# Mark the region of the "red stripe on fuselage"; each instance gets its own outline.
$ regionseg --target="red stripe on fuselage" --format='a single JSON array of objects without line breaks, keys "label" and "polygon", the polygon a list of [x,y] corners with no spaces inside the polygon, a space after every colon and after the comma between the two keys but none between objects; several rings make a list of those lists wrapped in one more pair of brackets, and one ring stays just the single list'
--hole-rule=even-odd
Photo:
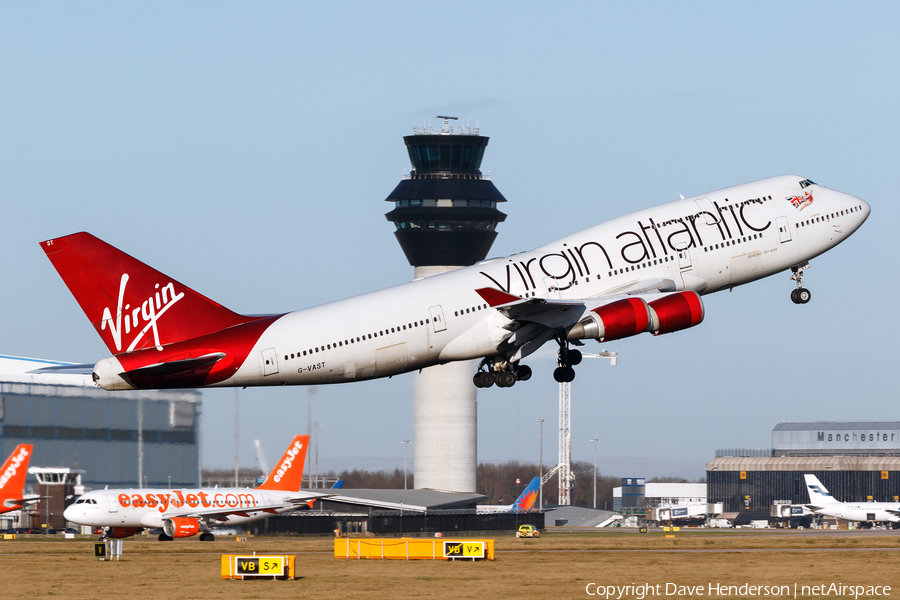
[{"label": "red stripe on fuselage", "polygon": [[[123,368],[131,384],[140,389],[167,389],[185,387],[196,387],[218,383],[234,375],[243,364],[256,343],[265,331],[284,314],[264,317],[208,335],[163,346],[162,350],[151,348],[123,354],[116,356]],[[225,353],[225,357],[216,362],[211,368],[180,373],[164,376],[144,376],[138,373],[128,373],[140,368],[161,363],[199,357],[218,352]]]}]

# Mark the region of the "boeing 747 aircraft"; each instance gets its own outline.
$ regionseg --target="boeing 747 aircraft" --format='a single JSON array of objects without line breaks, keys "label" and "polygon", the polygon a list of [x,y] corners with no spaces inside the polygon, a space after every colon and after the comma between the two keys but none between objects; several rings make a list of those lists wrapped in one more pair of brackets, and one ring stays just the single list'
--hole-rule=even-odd
[{"label": "boeing 747 aircraft", "polygon": [[799,176],[781,176],[736,186],[634,212],[574,234],[533,250],[344,300],[285,314],[250,316],[239,315],[85,232],[41,242],[46,254],[113,355],[96,363],[92,378],[102,389],[117,390],[222,386],[315,385],[386,377],[454,361],[481,359],[474,385],[509,387],[533,374],[523,360],[549,341],[559,345],[556,381],[573,381],[583,340],[611,341],[647,332],[657,336],[701,324],[705,313],[701,296],[790,270],[795,284],[790,299],[802,305],[812,297],[803,280],[810,260],[830,250],[853,234],[870,215],[870,205],[857,197],[829,189]]}]

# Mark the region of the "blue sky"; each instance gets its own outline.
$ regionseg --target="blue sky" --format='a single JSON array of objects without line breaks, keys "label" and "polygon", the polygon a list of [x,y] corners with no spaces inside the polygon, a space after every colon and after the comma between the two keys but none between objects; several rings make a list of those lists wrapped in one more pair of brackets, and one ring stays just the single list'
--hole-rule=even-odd
[{"label": "blue sky", "polygon": [[[631,210],[768,176],[793,173],[863,198],[872,205],[872,217],[848,242],[813,262],[806,279],[814,300],[802,308],[790,303],[787,273],[706,299],[707,317],[701,327],[661,338],[641,337],[605,345],[620,352],[619,366],[587,360],[573,385],[573,459],[593,460],[592,438],[600,438],[600,470],[610,475],[699,475],[717,447],[769,447],[771,428],[781,420],[895,420],[898,377],[891,351],[899,329],[891,307],[898,290],[892,249],[898,148],[899,5],[892,3],[566,3],[394,2],[386,9],[375,3],[179,3],[7,3],[0,7],[0,197],[3,209],[0,353],[88,362],[107,356],[105,348],[37,245],[42,240],[85,229],[240,313],[276,313],[320,304],[410,280],[413,275],[383,215],[392,207],[383,200],[410,167],[401,138],[437,114],[453,114],[491,138],[482,167],[509,201],[492,257],[522,251]],[[319,426],[319,468],[403,466],[402,440],[412,436],[412,375],[389,380],[312,388],[241,390],[241,462],[255,465],[252,439],[261,439],[272,461],[296,432],[307,431],[309,410]],[[537,418],[545,418],[544,454],[554,456],[558,388],[552,379],[552,354],[545,354],[526,385],[479,392],[479,460],[538,460]],[[232,465],[234,390],[204,393],[204,461],[209,467]]]}]

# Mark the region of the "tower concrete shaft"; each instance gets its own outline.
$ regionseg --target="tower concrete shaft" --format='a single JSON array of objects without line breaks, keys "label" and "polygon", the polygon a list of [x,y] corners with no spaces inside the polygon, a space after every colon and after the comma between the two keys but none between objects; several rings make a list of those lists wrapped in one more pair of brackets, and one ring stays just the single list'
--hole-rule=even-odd
[{"label": "tower concrete shaft", "polygon": [[[415,267],[415,278],[427,277],[474,264],[485,258],[497,234],[494,228],[507,217],[496,206],[506,199],[479,169],[489,138],[480,136],[477,128],[451,128],[450,123],[456,117],[436,117],[444,120],[443,128],[415,128],[414,135],[404,137],[412,167],[410,174],[399,183],[385,201],[394,202],[394,210],[385,215],[396,227],[395,234],[411,265]],[[472,383],[478,362],[468,361],[426,368],[416,375],[414,406],[414,486],[418,489],[426,488],[462,492],[476,492],[477,446],[476,389]]]}]

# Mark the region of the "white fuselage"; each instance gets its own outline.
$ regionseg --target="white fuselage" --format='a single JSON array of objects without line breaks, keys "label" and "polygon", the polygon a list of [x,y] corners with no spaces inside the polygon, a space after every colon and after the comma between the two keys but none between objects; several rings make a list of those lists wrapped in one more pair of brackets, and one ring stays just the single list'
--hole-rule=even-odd
[{"label": "white fuselage", "polygon": [[[272,515],[272,511],[253,511],[254,507],[288,503],[288,499],[298,497],[298,492],[241,488],[167,489],[146,488],[142,489],[117,489],[97,490],[85,493],[64,511],[65,520],[78,524],[99,527],[111,527],[162,528],[164,519],[187,514],[193,511],[207,511],[219,509],[223,512],[239,510],[247,515],[228,514],[226,518],[215,520],[223,524],[234,525],[260,520]],[[295,503],[273,511],[280,513],[296,509]]]},{"label": "white fuselage", "polygon": [[[579,232],[529,252],[481,262],[473,266],[356,297],[284,315],[261,335],[249,356],[234,375],[214,385],[307,385],[355,381],[393,375],[451,361],[492,356],[507,337],[509,320],[490,308],[475,290],[489,286],[517,296],[567,300],[599,298],[651,288],[661,292],[690,290],[705,294],[742,285],[801,264],[829,250],[851,235],[868,218],[870,206],[858,198],[813,184],[801,189],[800,177],[786,176],[757,181],[641,210]],[[805,193],[813,194],[814,202],[803,205]]]},{"label": "white fuselage", "polygon": [[870,502],[860,503],[841,502],[819,506],[814,512],[823,516],[831,517],[853,521],[886,522],[900,522],[898,515],[900,511],[900,503]]}]

